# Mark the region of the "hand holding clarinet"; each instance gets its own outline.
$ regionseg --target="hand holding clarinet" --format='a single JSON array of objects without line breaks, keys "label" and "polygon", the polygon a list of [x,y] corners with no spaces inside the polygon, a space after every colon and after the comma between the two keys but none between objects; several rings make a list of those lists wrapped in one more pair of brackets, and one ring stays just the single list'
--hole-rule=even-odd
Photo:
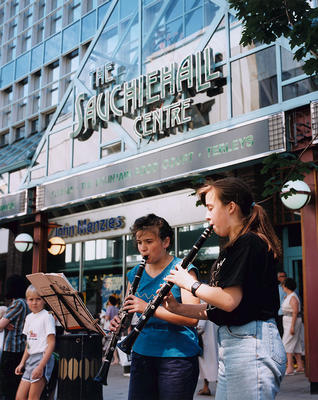
[{"label": "hand holding clarinet", "polygon": [[133,315],[133,313],[124,308],[127,299],[129,298],[136,297],[132,295],[134,295],[137,289],[143,272],[145,268],[148,256],[144,256],[140,264],[137,272],[128,292],[128,295],[124,302],[124,304],[119,311],[118,315],[110,322],[111,332],[112,330],[111,336],[106,349],[103,362],[97,374],[94,379],[95,381],[104,385],[107,385],[107,378],[110,364],[118,341],[120,337],[121,332],[128,328],[130,326]]},{"label": "hand holding clarinet", "polygon": [[[130,354],[132,347],[141,331],[143,329],[147,322],[154,314],[157,309],[162,303],[164,299],[168,294],[173,286],[174,286],[174,282],[172,282],[167,279],[167,281],[161,288],[157,294],[148,304],[146,308],[143,313],[139,319],[137,324],[127,337],[116,345],[124,352]],[[182,261],[179,268],[175,271],[180,273],[178,275],[178,279],[183,280],[183,284],[187,285],[190,284],[190,280],[186,274],[182,275],[181,269],[187,269],[188,265],[193,261],[203,244],[208,238],[212,232],[213,228],[211,225],[208,228],[207,227],[193,246],[189,253]],[[191,277],[194,283],[195,280]],[[182,315],[181,312],[177,314]],[[185,287],[188,289],[188,286]]]}]

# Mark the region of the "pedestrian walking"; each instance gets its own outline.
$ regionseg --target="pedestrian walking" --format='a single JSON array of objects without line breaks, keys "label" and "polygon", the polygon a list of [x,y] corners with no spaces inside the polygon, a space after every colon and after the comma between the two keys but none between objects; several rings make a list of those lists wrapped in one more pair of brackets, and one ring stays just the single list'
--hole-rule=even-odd
[{"label": "pedestrian walking", "polygon": [[203,350],[202,354],[199,358],[199,371],[200,369],[199,379],[203,379],[203,386],[198,392],[199,395],[211,395],[211,391],[209,387],[209,382],[217,382],[218,368],[218,356],[217,333],[217,329],[216,325],[212,322],[208,320],[199,320],[197,327],[198,332],[202,339]]},{"label": "pedestrian walking", "polygon": [[[303,325],[301,311],[301,306],[299,298],[295,291],[297,286],[295,280],[291,278],[286,278],[283,284],[283,289],[286,293],[286,297],[282,304],[284,334],[282,339],[287,355],[287,366],[286,375],[293,375],[295,372],[300,373],[304,373],[304,365],[302,359],[303,348],[302,345],[302,329]],[[297,368],[294,372],[294,367],[293,356],[295,356],[297,363]]]}]

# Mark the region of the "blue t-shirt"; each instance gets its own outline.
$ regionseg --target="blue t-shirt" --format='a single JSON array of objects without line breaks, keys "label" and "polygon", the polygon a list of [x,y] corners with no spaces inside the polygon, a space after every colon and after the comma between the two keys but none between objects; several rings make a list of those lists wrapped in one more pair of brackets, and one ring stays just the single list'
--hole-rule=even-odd
[{"label": "blue t-shirt", "polygon": [[[189,357],[197,355],[201,353],[196,332],[194,328],[173,324],[155,317],[151,317],[139,335],[133,347],[133,351],[141,355],[159,357]],[[170,271],[178,263],[183,261],[179,258],[174,257],[170,264],[158,275],[152,279],[144,269],[139,285],[135,294],[139,298],[144,299],[147,303],[155,297],[156,292],[165,281],[163,280],[165,276],[169,275]],[[181,303],[181,292],[178,286],[174,285],[171,291],[177,301]],[[128,279],[131,284],[137,271],[138,265],[128,272]],[[196,267],[190,264],[187,271],[194,270],[198,272]]]}]

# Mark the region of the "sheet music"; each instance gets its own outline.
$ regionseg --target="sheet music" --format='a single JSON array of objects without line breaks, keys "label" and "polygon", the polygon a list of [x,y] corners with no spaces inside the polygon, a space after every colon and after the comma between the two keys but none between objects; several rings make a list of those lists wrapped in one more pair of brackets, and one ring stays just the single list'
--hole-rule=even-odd
[{"label": "sheet music", "polygon": [[47,302],[58,319],[64,328],[65,329],[70,332],[84,329],[97,332],[104,336],[106,335],[104,331],[93,317],[83,302],[78,293],[72,286],[63,273],[41,273],[30,274],[26,276],[31,283],[36,289],[39,295]]}]

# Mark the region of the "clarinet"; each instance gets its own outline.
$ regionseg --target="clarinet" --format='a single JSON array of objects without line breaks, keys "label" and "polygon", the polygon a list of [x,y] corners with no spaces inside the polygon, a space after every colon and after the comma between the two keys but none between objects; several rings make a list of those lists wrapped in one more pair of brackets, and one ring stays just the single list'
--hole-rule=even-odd
[{"label": "clarinet", "polygon": [[[119,343],[117,345],[121,350],[127,354],[130,354],[132,347],[136,340],[139,334],[149,320],[163,301],[164,298],[169,292],[174,285],[172,282],[166,282],[161,288],[158,293],[148,304],[142,315],[140,317],[137,324],[127,337]],[[203,244],[208,238],[211,234],[213,228],[211,224],[208,228],[206,228],[199,238],[195,243],[187,256],[183,259],[181,263],[181,267],[185,269],[193,261]]]},{"label": "clarinet", "polygon": [[[118,313],[120,320],[119,325],[115,332],[112,332],[106,349],[105,351],[104,360],[97,374],[93,380],[104,385],[107,385],[107,378],[109,369],[117,343],[120,337],[121,332],[129,327],[131,323],[133,317],[133,313],[128,313],[128,311],[122,309],[126,300],[124,300],[123,304]],[[145,268],[148,256],[144,256],[140,264],[129,291],[127,296],[134,295],[136,291],[138,286],[143,272]]]}]

